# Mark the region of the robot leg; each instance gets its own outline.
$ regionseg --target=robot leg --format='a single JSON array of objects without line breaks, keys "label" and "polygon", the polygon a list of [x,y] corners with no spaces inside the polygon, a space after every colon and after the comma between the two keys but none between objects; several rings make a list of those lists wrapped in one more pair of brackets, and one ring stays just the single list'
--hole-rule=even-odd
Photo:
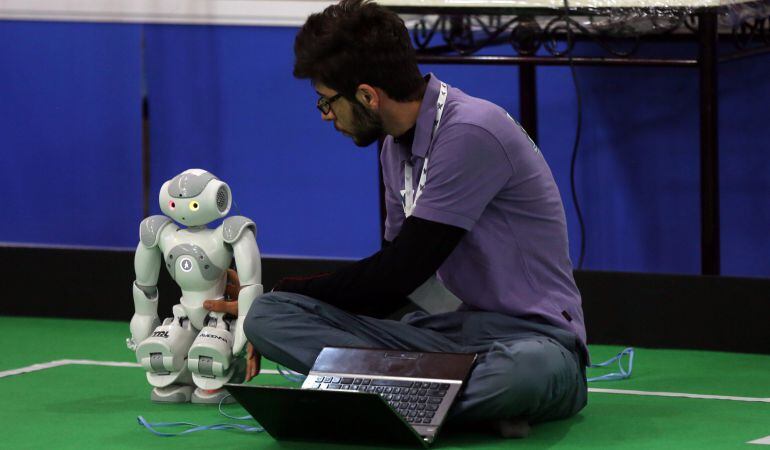
[{"label": "robot leg", "polygon": [[[234,341],[233,334],[230,330],[231,322],[224,319],[224,313],[210,313],[207,325],[201,330],[189,351],[187,363],[194,383],[197,387],[192,398],[192,403],[218,403],[222,398],[228,396],[227,392],[221,389],[224,384],[232,380],[235,375],[244,371],[242,358],[233,358],[232,347]],[[231,403],[235,400],[230,398],[224,402]]]},{"label": "robot leg", "polygon": [[184,308],[180,305],[174,305],[173,310],[174,317],[165,319],[162,325],[158,326],[149,337],[139,344],[136,351],[137,359],[147,372],[147,379],[154,388],[151,395],[151,399],[156,402],[162,402],[177,403],[190,401],[192,392],[192,379],[185,360],[188,352],[198,332],[184,314]]}]

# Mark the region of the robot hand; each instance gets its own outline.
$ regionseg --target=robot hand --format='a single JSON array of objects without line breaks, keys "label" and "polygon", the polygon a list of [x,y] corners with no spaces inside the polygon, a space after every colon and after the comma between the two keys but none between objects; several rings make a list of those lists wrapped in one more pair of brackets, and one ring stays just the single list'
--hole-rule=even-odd
[{"label": "robot hand", "polygon": [[159,316],[147,316],[134,314],[130,323],[131,337],[126,339],[127,346],[130,350],[135,351],[139,343],[140,343],[150,336],[151,332],[160,325]]},{"label": "robot hand", "polygon": [[147,288],[141,289],[135,282],[133,286],[133,295],[135,307],[135,313],[132,318],[130,324],[131,337],[126,340],[127,346],[130,350],[135,351],[138,345],[149,336],[156,327],[160,325],[160,321],[157,313],[158,303],[157,288],[155,291],[155,295],[151,298],[147,296],[146,292]]}]

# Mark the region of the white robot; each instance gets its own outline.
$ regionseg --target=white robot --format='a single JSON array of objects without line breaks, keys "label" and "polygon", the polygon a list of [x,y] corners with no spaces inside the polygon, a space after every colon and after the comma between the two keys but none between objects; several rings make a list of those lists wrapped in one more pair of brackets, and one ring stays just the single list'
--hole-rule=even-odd
[{"label": "white robot", "polygon": [[[140,239],[135,256],[136,280],[133,285],[135,312],[130,323],[131,338],[127,339],[127,346],[136,353],[137,360],[147,372],[147,379],[153,387],[151,399],[157,402],[217,403],[227,394],[221,387],[233,378],[237,365],[244,362],[243,358],[236,358],[244,349],[246,340],[243,329],[243,321],[254,299],[263,293],[261,282],[261,264],[254,221],[242,216],[228,217],[214,230],[205,225],[228,214],[232,200],[229,186],[207,171],[192,168],[163,183],[159,197],[160,207],[164,215],[149,216],[140,224]],[[223,313],[212,313],[202,307],[206,299],[223,299],[227,280],[226,271],[234,257],[241,286],[238,301],[238,316],[236,320],[225,318]],[[180,303],[173,306],[173,317],[160,322],[157,314],[158,300],[157,280],[163,265],[183,291]],[[187,227],[179,227],[174,221]]]}]

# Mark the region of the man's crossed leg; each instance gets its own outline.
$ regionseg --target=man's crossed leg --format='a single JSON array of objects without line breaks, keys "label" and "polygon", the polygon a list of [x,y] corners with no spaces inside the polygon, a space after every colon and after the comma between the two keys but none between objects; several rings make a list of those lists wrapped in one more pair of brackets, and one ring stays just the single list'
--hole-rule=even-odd
[{"label": "man's crossed leg", "polygon": [[503,435],[516,436],[526,435],[529,423],[560,419],[572,416],[586,405],[587,393],[583,361],[574,345],[569,350],[571,335],[550,325],[535,323],[491,312],[477,311],[460,311],[431,315],[420,312],[409,314],[399,321],[374,318],[351,314],[333,306],[303,295],[285,292],[273,292],[260,297],[253,303],[243,327],[249,340],[262,355],[298,372],[308,373],[320,351],[326,346],[394,349],[411,351],[477,353],[478,360],[461,395],[457,399],[448,417],[449,423],[463,425],[497,423]]}]

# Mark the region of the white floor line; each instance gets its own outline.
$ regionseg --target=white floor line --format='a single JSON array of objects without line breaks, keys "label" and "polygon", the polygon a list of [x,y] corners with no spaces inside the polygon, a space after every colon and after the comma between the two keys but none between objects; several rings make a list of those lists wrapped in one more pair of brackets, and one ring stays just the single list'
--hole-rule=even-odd
[{"label": "white floor line", "polygon": [[747,442],[749,444],[768,445],[770,445],[770,436],[766,436],[766,437],[751,441]]},{"label": "white floor line", "polygon": [[[68,365],[93,365],[100,366],[123,367],[134,367],[138,368],[142,366],[139,363],[107,361],[63,359],[64,360],[58,360],[41,363],[15,369],[0,372],[0,378],[23,374]],[[269,374],[279,374],[278,370],[271,370],[265,369],[260,371],[260,373]]]},{"label": "white floor line", "polygon": [[[613,389],[594,388],[589,388],[588,391],[592,393],[598,393],[628,395],[684,398],[723,400],[747,402],[751,402],[770,403],[770,398],[729,396],[668,392]],[[139,363],[106,361],[65,359],[36,364],[20,368],[0,372],[0,378],[23,374],[68,365],[88,365],[122,367],[141,367]],[[259,373],[275,375],[280,373],[276,370],[263,369]],[[770,435],[767,438],[770,445]]]},{"label": "white floor line", "polygon": [[751,402],[770,403],[770,398],[732,396],[684,393],[651,391],[627,390],[616,389],[588,388],[589,392],[600,393],[646,396],[672,397],[683,398],[705,399],[738,401],[747,402]]}]

